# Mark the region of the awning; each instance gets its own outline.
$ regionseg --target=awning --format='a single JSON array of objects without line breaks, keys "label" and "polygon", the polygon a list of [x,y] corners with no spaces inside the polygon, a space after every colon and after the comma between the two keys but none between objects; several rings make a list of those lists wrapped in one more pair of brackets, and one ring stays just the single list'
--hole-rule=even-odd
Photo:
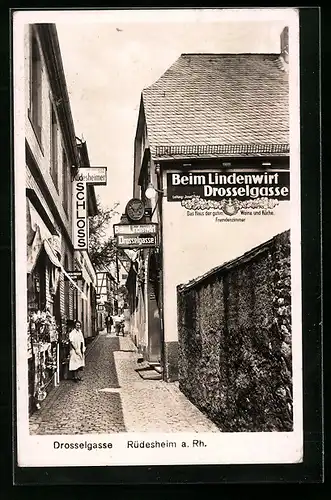
[{"label": "awning", "polygon": [[34,268],[41,250],[43,246],[43,241],[40,232],[39,227],[37,227],[36,232],[35,230],[33,240],[31,245],[27,245],[27,272],[28,274],[32,273],[33,269]]},{"label": "awning", "polygon": [[[60,250],[61,246],[60,235],[55,235],[51,233],[32,203],[28,200],[29,213],[27,216],[27,222],[35,233],[35,235],[31,246],[28,246],[27,267],[27,272],[31,273],[34,267],[41,249],[43,246],[49,259],[54,266],[64,273],[71,283],[79,292],[83,300],[88,300],[85,294],[77,285],[67,273],[60,262]],[[55,275],[53,280],[55,287],[58,282]]]},{"label": "awning", "polygon": [[56,250],[54,250],[51,244],[51,240],[43,239],[41,233],[39,225],[35,224],[35,235],[32,244],[27,246],[27,273],[31,273],[37,261],[40,252],[42,248],[44,248],[52,264],[57,268],[61,269],[61,264],[59,259],[56,254]]},{"label": "awning", "polygon": [[[26,197],[26,211],[27,233],[27,249],[28,267],[27,272],[30,273],[35,265],[41,249],[44,245],[45,250],[51,261],[56,267],[60,267],[59,258],[58,258],[61,242],[59,241],[60,235],[52,233],[47,226],[41,215],[30,200]],[[50,244],[45,244],[46,240]]]},{"label": "awning", "polygon": [[60,262],[55,253],[49,241],[45,240],[44,243],[44,247],[47,254],[50,260],[54,266],[58,267],[67,278],[70,282],[72,286],[73,286],[78,290],[80,294],[82,299],[87,301],[88,300],[85,294],[78,286],[75,282],[66,271]]},{"label": "awning", "polygon": [[29,210],[27,215],[28,217],[29,224],[30,224],[33,231],[36,231],[36,228],[39,227],[40,233],[43,240],[49,239],[52,238],[53,234],[51,232],[48,228],[39,212],[36,209],[29,199],[27,202]]},{"label": "awning", "polygon": [[32,245],[35,235],[35,230],[32,225],[32,221],[30,207],[30,203],[27,197],[26,199],[26,225],[27,241],[27,245],[30,246]]},{"label": "awning", "polygon": [[47,254],[50,260],[54,266],[60,268],[62,267],[60,262],[53,249],[49,241],[48,240],[44,240],[44,247]]}]

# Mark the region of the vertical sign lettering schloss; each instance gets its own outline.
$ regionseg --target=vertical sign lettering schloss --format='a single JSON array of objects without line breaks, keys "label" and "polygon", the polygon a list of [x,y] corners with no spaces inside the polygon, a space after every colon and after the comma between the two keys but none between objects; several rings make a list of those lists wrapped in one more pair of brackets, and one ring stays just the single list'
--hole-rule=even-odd
[{"label": "vertical sign lettering schloss", "polygon": [[86,186],[86,182],[74,181],[73,184],[73,243],[75,249],[86,250],[88,249],[88,231],[87,208],[87,201],[86,197],[87,191]]},{"label": "vertical sign lettering schloss", "polygon": [[73,241],[74,249],[79,250],[88,250],[88,241],[89,237],[88,233],[87,192],[87,184],[103,185],[107,184],[107,167],[79,167],[76,176],[73,182],[72,216],[73,232]]}]

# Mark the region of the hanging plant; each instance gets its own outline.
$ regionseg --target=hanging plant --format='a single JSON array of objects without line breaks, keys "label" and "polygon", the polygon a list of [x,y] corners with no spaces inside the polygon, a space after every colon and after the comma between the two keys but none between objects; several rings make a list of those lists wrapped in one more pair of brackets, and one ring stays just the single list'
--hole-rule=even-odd
[{"label": "hanging plant", "polygon": [[[30,315],[29,327],[31,338],[31,343],[35,346],[34,351],[35,361],[36,359],[35,386],[34,395],[36,408],[40,409],[40,403],[46,398],[47,394],[46,390],[45,390],[48,379],[47,371],[55,372],[57,365],[56,350],[53,345],[58,341],[58,330],[55,318],[48,310],[44,311],[38,311]],[[43,345],[46,344],[50,344],[48,349],[45,353]]]}]

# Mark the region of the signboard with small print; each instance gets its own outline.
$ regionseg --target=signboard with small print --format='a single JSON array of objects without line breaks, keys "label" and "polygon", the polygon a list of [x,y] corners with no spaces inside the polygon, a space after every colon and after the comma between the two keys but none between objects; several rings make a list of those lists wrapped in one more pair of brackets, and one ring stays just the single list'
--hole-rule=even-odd
[{"label": "signboard with small print", "polygon": [[137,224],[113,224],[114,232],[115,237],[117,234],[136,235],[157,234],[157,230],[158,224],[156,223],[141,223]]},{"label": "signboard with small print", "polygon": [[67,275],[69,276],[64,275],[64,279],[67,280],[69,280],[68,276],[73,280],[75,281],[82,280],[82,271],[67,271]]}]

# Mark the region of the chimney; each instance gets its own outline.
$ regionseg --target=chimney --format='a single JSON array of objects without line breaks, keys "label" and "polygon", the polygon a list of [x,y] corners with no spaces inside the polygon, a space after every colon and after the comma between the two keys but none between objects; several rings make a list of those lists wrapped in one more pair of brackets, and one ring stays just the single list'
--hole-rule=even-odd
[{"label": "chimney", "polygon": [[289,48],[288,31],[288,27],[286,26],[283,30],[280,36],[281,54],[281,55],[286,63],[288,64],[289,62]]}]

